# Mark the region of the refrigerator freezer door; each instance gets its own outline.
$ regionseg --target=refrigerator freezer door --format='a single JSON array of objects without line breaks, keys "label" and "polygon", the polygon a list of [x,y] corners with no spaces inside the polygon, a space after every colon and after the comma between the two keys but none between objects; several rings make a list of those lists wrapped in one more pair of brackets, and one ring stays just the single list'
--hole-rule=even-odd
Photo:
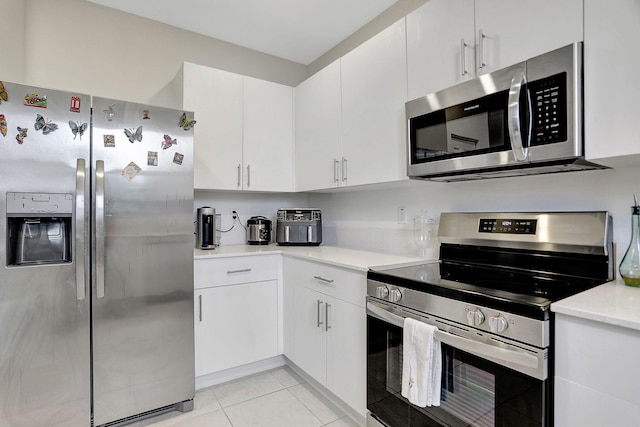
[{"label": "refrigerator freezer door", "polygon": [[[85,262],[85,250],[82,229],[89,223],[83,214],[88,212],[88,198],[82,193],[90,188],[85,179],[88,175],[90,138],[89,132],[73,133],[70,121],[76,125],[90,122],[90,98],[84,95],[49,90],[3,82],[8,100],[0,99],[0,124],[7,131],[0,134],[1,153],[0,158],[0,301],[0,425],[21,426],[88,426],[91,418],[89,301]],[[64,225],[73,229],[65,245],[70,244],[70,251],[56,260],[44,255],[48,263],[27,263],[22,265],[9,259],[19,240],[14,232],[19,227],[9,226],[7,200],[8,192],[13,198],[10,211],[36,224],[42,216],[43,223]],[[52,246],[54,238],[63,240],[66,233],[59,234],[49,227],[40,241]],[[62,220],[49,211],[59,210],[58,201],[69,202],[64,211],[69,220]],[[14,215],[11,220],[14,225],[22,221]],[[37,248],[31,248],[38,260]],[[38,205],[46,205],[48,209],[39,209]],[[33,239],[29,245],[39,244]],[[23,203],[16,199],[25,197]]]},{"label": "refrigerator freezer door", "polygon": [[93,265],[93,352],[94,424],[99,425],[192,399],[194,395],[193,312],[193,129],[185,130],[179,126],[183,112],[93,97],[93,113],[92,180],[96,195],[93,200],[93,227],[99,235],[102,228],[105,234],[94,236],[92,252],[96,258]]}]

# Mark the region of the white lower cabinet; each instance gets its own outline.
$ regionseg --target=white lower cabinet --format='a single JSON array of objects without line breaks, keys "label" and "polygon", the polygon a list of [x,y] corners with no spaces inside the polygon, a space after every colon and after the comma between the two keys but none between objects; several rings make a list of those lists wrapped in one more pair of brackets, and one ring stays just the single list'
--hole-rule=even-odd
[{"label": "white lower cabinet", "polygon": [[195,328],[195,372],[198,377],[274,357],[279,354],[279,309],[280,311],[278,278],[279,256],[260,256],[195,260],[194,322]]},{"label": "white lower cabinet", "polygon": [[308,261],[284,258],[285,302],[289,292],[291,316],[285,315],[285,322],[291,321],[293,325],[285,325],[285,329],[292,327],[293,346],[285,346],[287,356],[299,367],[356,411],[364,416],[366,412],[366,316],[364,306],[366,278],[363,273]]}]

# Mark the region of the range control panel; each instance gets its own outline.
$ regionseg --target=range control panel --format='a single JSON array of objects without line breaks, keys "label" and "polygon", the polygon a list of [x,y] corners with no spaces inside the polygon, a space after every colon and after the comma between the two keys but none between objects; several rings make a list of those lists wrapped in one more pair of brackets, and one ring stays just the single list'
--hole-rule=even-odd
[{"label": "range control panel", "polygon": [[480,233],[492,233],[513,234],[536,235],[537,219],[480,219],[478,231]]}]

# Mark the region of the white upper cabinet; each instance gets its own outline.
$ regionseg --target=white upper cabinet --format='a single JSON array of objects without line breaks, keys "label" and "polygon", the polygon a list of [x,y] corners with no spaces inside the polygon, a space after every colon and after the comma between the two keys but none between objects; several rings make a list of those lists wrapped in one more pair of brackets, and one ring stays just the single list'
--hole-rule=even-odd
[{"label": "white upper cabinet", "polygon": [[195,112],[196,124],[194,130],[194,186],[199,189],[269,191],[293,192],[293,88],[279,84],[190,63],[184,63],[182,76],[183,108]]},{"label": "white upper cabinet", "polygon": [[342,81],[342,179],[348,186],[394,181],[406,179],[406,129],[404,105],[407,99],[406,42],[405,20],[402,19],[381,32],[344,56],[341,61]]},{"label": "white upper cabinet", "polygon": [[254,191],[293,191],[293,87],[287,86],[244,76],[244,126],[243,149],[243,189]]},{"label": "white upper cabinet", "polygon": [[475,47],[474,0],[430,0],[424,5],[408,15],[406,19],[407,33],[408,95],[410,100],[444,89],[462,81],[475,77]]},{"label": "white upper cabinet", "polygon": [[306,80],[295,88],[295,186],[297,191],[301,191],[330,188],[339,185],[340,181],[338,166],[342,157],[342,136],[341,81],[340,60],[338,59]]},{"label": "white upper cabinet", "polygon": [[477,59],[478,74],[484,74],[553,50],[583,39],[583,0],[475,0]]},{"label": "white upper cabinet", "polygon": [[243,76],[228,72],[190,63],[183,63],[183,109],[194,111],[197,122],[194,128],[194,187],[200,189],[209,189],[232,190],[238,189],[238,172],[237,165],[242,162],[243,114]]},{"label": "white upper cabinet", "polygon": [[585,0],[585,41],[584,46],[585,150],[588,160],[611,166],[637,165],[640,157],[640,128],[635,110],[640,96],[640,87],[637,83],[637,71],[640,66],[640,57],[637,53],[640,36],[640,3],[636,0],[619,0],[614,3],[595,0]]}]

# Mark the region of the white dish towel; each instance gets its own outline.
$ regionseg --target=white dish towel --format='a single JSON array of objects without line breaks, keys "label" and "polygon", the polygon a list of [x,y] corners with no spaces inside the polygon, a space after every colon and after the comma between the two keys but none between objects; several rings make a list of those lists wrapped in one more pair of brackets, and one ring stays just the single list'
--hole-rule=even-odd
[{"label": "white dish towel", "polygon": [[403,329],[402,389],[401,394],[413,404],[422,407],[440,405],[442,359],[440,342],[434,337],[438,328],[410,318],[405,318]]}]

